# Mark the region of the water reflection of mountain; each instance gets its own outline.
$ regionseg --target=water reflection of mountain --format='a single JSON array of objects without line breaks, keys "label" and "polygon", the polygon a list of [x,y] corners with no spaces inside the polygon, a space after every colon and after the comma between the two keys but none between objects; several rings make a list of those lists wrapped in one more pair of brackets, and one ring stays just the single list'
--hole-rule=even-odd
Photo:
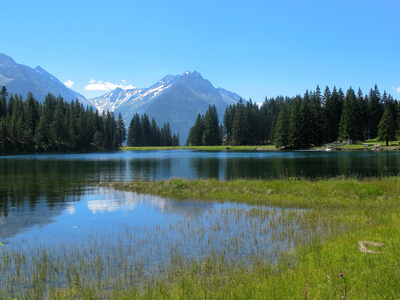
[{"label": "water reflection of mountain", "polygon": [[39,227],[43,227],[49,223],[54,222],[56,217],[63,213],[64,211],[69,209],[73,209],[73,204],[65,204],[55,205],[51,207],[45,202],[40,202],[36,203],[34,211],[28,202],[25,203],[17,207],[13,207],[9,209],[7,216],[0,216],[0,238],[3,243],[9,238],[16,235],[21,232],[35,226]]},{"label": "water reflection of mountain", "polygon": [[183,215],[190,218],[202,215],[206,211],[213,207],[213,204],[208,202],[186,201],[177,201],[162,197],[115,190],[110,188],[100,188],[94,187],[83,190],[77,197],[72,195],[58,198],[59,202],[49,204],[44,196],[41,201],[37,201],[33,207],[29,201],[21,203],[17,206],[10,206],[7,210],[7,215],[0,216],[0,238],[2,242],[24,231],[34,227],[43,227],[48,224],[54,222],[57,217],[63,214],[73,215],[83,207],[75,206],[74,202],[81,202],[93,214],[113,213],[120,211],[130,211],[134,210],[138,204],[146,204],[163,213]]}]

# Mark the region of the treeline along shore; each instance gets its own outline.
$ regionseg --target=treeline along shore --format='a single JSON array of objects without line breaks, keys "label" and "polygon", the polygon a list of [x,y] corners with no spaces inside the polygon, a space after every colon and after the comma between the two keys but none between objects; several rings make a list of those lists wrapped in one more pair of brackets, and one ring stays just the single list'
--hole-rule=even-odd
[{"label": "treeline along shore", "polygon": [[[390,95],[385,92],[381,95],[376,85],[364,96],[359,88],[357,93],[350,87],[346,94],[340,89],[326,87],[323,94],[318,85],[315,91],[306,91],[304,96],[268,98],[260,105],[251,101],[240,101],[226,108],[221,122],[215,106],[210,106],[204,115],[199,114],[190,130],[186,146],[218,146],[273,145],[279,149],[305,149],[339,141],[355,142],[374,139],[383,142],[388,146],[389,142],[400,139],[400,104]],[[61,98],[48,93],[43,104],[37,101],[30,92],[25,100],[19,95],[8,95],[6,87],[1,88],[0,109],[0,152],[86,151],[109,150],[118,150],[127,139],[128,146],[139,147],[179,146],[179,134],[172,133],[169,123],[164,123],[161,129],[153,118],[151,122],[146,114],[135,114],[129,125],[128,134],[121,114],[116,118],[113,112],[106,111],[100,114],[91,107],[85,107],[77,101],[68,102]]]},{"label": "treeline along shore", "polygon": [[272,144],[281,149],[307,149],[314,146],[318,146],[337,141],[362,141],[374,139],[385,142],[387,146],[390,141],[396,141],[400,136],[400,107],[398,101],[385,91],[382,96],[376,85],[367,95],[363,95],[359,88],[357,93],[350,87],[345,94],[342,89],[334,87],[332,91],[327,86],[322,94],[318,85],[315,91],[306,91],[304,96],[267,98],[260,106],[250,100],[246,103],[241,101],[226,108],[221,125],[219,125],[218,116],[214,107],[209,107],[204,116],[199,114],[194,125],[191,129],[186,145],[195,146],[208,146],[224,144],[229,145],[265,145]]},{"label": "treeline along shore", "polygon": [[21,95],[8,94],[7,89],[4,85],[1,89],[0,102],[0,153],[74,151],[118,150],[126,140],[130,146],[179,146],[179,135],[172,134],[169,123],[165,123],[161,130],[153,118],[151,124],[146,114],[141,118],[136,114],[130,124],[127,137],[125,122],[121,114],[116,117],[113,112],[105,111],[101,114],[91,107],[85,107],[77,100],[69,102],[64,100],[61,96],[57,97],[51,94],[47,95],[43,103],[36,100],[33,94],[29,93],[25,101]]}]

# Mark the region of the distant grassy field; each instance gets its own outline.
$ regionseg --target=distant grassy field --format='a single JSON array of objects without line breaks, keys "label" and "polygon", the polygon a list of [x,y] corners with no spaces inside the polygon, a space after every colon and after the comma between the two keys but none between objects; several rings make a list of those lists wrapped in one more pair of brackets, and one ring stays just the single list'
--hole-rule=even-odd
[{"label": "distant grassy field", "polygon": [[[131,151],[140,151],[163,150],[178,150],[187,149],[203,151],[265,151],[278,151],[275,145],[265,145],[261,146],[188,146],[166,147],[120,147],[120,150]],[[329,144],[329,147],[334,148],[341,150],[370,150],[374,149],[378,145],[380,145],[379,149],[384,150],[400,150],[399,142],[395,141],[389,143],[389,146],[385,146],[386,143],[375,140],[369,140],[364,142],[359,142],[349,145],[344,143],[340,144]],[[313,147],[314,150],[325,150],[328,148],[325,146],[321,146],[317,147]]]},{"label": "distant grassy field", "polygon": [[228,150],[233,151],[244,151],[255,150],[256,148],[259,150],[277,150],[275,146],[271,145],[267,145],[269,146],[188,146],[166,147],[120,147],[121,150],[130,151],[138,151],[161,150],[178,150],[187,149],[205,151],[224,151]]}]

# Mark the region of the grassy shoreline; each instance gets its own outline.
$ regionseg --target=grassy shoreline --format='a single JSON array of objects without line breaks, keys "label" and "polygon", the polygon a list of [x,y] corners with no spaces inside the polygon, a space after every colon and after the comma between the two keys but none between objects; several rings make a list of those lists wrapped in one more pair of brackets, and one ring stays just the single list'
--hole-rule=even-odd
[{"label": "grassy shoreline", "polygon": [[[384,298],[395,299],[400,297],[400,290],[398,286],[400,279],[399,265],[400,259],[400,181],[398,177],[360,179],[354,178],[342,178],[292,181],[287,179],[281,180],[235,180],[223,182],[211,179],[190,181],[182,179],[172,179],[167,181],[151,182],[109,183],[102,185],[114,188],[181,199],[195,199],[219,201],[228,201],[284,207],[310,208],[312,212],[304,216],[311,232],[323,228],[331,233],[323,232],[320,239],[316,238],[309,244],[298,247],[292,252],[284,254],[277,264],[260,262],[247,269],[237,265],[224,265],[225,272],[212,269],[211,274],[192,272],[193,265],[179,269],[178,274],[174,281],[161,280],[153,287],[149,287],[144,298],[184,298],[185,294],[188,298],[237,299],[289,298],[298,299],[313,298],[330,299],[344,296],[344,277],[346,281],[346,298],[367,299]],[[359,242],[382,243],[382,248],[374,244],[360,244]],[[219,260],[215,259],[212,264],[221,265]],[[377,252],[369,254],[367,250]]]},{"label": "grassy shoreline", "polygon": [[126,146],[124,147],[120,147],[120,150],[127,151],[136,151],[167,150],[188,150],[211,151],[248,151],[257,150],[262,151],[260,150],[269,151],[278,151],[275,146],[271,145],[266,146],[176,146],[166,147],[168,146],[152,147],[130,147]]},{"label": "grassy shoreline", "polygon": [[[288,238],[296,248],[288,251],[282,250],[278,260],[266,260],[258,256],[233,261],[226,258],[222,250],[198,259],[187,260],[178,253],[172,253],[170,265],[151,277],[144,276],[140,265],[133,265],[130,256],[136,244],[126,245],[114,237],[109,237],[94,246],[77,245],[72,250],[64,249],[62,257],[42,249],[32,249],[31,254],[17,253],[7,253],[6,247],[1,247],[4,261],[0,262],[0,270],[5,270],[15,264],[24,266],[31,258],[34,262],[34,272],[7,277],[7,286],[14,287],[33,285],[29,297],[52,299],[234,299],[337,299],[344,295],[346,299],[400,299],[400,251],[400,177],[367,178],[339,177],[336,178],[310,180],[294,178],[263,180],[251,180],[239,179],[228,181],[218,181],[214,179],[187,180],[178,178],[155,182],[141,182],[143,181],[103,183],[99,186],[171,198],[183,201],[190,199],[251,204],[255,206],[247,212],[246,220],[250,225],[254,219],[268,218],[260,207],[271,206],[279,208],[303,209],[302,213],[284,213],[277,219],[275,225],[282,229],[276,238]],[[47,287],[49,279],[56,282],[65,280],[66,286]],[[100,254],[103,248],[113,249],[107,261]],[[76,251],[77,259],[68,262],[66,251]],[[0,295],[6,298],[15,294],[0,291]],[[290,228],[293,221],[297,224],[299,231]],[[99,279],[88,279],[91,272]],[[105,271],[116,264],[119,268]],[[92,251],[97,254],[93,257],[89,255]],[[230,218],[236,215],[226,215]]]},{"label": "grassy shoreline", "polygon": [[[120,150],[127,151],[146,151],[169,150],[187,150],[210,151],[271,151],[292,150],[290,149],[279,149],[274,145],[261,145],[256,146],[252,145],[248,146],[196,146],[156,147],[127,147],[129,146],[120,147]],[[400,150],[399,143],[397,142],[390,142],[388,147],[384,145],[384,144],[374,140],[369,140],[371,141],[360,142],[350,145],[345,143],[339,144],[331,144],[324,146],[312,147],[308,149],[302,149],[304,150],[327,151],[369,151],[373,150],[396,151]]]}]

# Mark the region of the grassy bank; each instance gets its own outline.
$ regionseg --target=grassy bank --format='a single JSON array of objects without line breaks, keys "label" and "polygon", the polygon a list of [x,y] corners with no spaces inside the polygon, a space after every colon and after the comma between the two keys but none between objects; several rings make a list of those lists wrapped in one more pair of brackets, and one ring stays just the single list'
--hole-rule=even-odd
[{"label": "grassy bank", "polygon": [[277,150],[276,147],[272,145],[267,145],[269,146],[188,146],[166,147],[128,147],[128,146],[119,148],[122,150],[129,151],[137,151],[160,150],[189,150],[210,151],[227,151],[225,150],[234,151],[247,151],[254,150],[256,149],[260,151],[265,150]]},{"label": "grassy bank", "polygon": [[339,178],[327,180],[307,181],[276,180],[266,181],[238,180],[223,182],[212,180],[201,180],[189,181],[178,179],[150,183],[146,182],[116,183],[107,185],[120,189],[143,192],[181,199],[190,198],[251,203],[284,207],[312,208],[304,217],[309,232],[314,238],[311,243],[298,247],[292,252],[284,254],[278,263],[256,262],[249,268],[233,263],[228,264],[214,257],[211,265],[192,263],[171,271],[173,280],[162,279],[153,286],[147,288],[144,297],[178,298],[241,299],[289,298],[296,299],[331,299],[343,296],[355,299],[400,298],[400,292],[400,232],[400,178],[391,178],[371,179]]},{"label": "grassy bank", "polygon": [[[161,266],[152,276],[145,276],[142,263],[134,258],[138,246],[131,228],[126,228],[116,236],[109,236],[101,240],[91,239],[84,245],[67,246],[56,256],[57,250],[33,249],[28,253],[23,252],[7,253],[7,244],[2,249],[0,268],[4,273],[7,269],[19,266],[20,272],[6,278],[8,290],[0,296],[14,295],[10,289],[20,287],[30,287],[29,293],[23,295],[34,298],[67,299],[75,298],[90,299],[303,299],[337,299],[343,296],[347,299],[399,299],[400,293],[400,177],[359,179],[343,178],[308,180],[293,178],[277,180],[243,180],[219,181],[211,179],[190,181],[181,179],[155,182],[104,183],[102,186],[184,200],[188,199],[253,204],[252,208],[247,210],[230,208],[213,220],[213,212],[204,216],[204,224],[213,222],[212,230],[224,236],[231,234],[226,219],[234,219],[249,232],[252,247],[258,247],[262,252],[249,257],[230,259],[225,250],[217,249],[197,259],[186,260],[184,255],[171,248],[163,249],[172,255],[168,265]],[[288,241],[295,250],[281,250],[276,257],[264,258],[262,250],[268,251],[268,243]],[[204,228],[191,228],[191,219],[179,225],[183,243],[191,236],[204,234]],[[272,231],[272,241],[257,241],[253,231]],[[266,226],[262,221],[271,217],[271,212],[263,208],[267,206],[278,207],[275,215]],[[150,240],[165,229],[160,228],[148,234]],[[238,247],[241,254],[242,242],[232,241],[232,247]],[[26,262],[32,260],[34,266],[28,270]],[[205,246],[213,248],[213,241],[209,239]],[[279,207],[296,208],[292,210],[279,211]],[[48,288],[49,281],[54,283],[54,287]],[[104,249],[111,249],[104,256]],[[177,225],[170,225],[171,230]]]},{"label": "grassy bank", "polygon": [[[211,151],[278,151],[275,145],[256,146],[251,146],[189,146],[167,147],[120,147],[120,150],[131,151],[139,151],[162,150],[188,150]],[[400,148],[398,147],[399,143],[398,141],[389,142],[387,147],[384,142],[381,142],[376,140],[370,140],[363,142],[359,142],[349,145],[346,143],[337,144],[333,143],[326,146],[312,147],[312,149],[317,150],[324,151],[328,149],[334,150],[353,151],[376,150],[399,150]]]}]

